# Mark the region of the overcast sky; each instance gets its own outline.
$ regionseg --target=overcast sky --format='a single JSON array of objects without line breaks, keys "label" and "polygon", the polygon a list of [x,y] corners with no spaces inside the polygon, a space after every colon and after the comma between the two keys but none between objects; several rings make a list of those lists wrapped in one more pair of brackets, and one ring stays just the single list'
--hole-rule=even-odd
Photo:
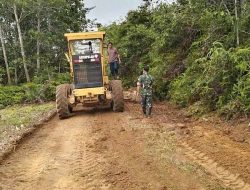
[{"label": "overcast sky", "polygon": [[[114,21],[116,21],[120,19],[125,17],[129,10],[135,10],[138,6],[142,4],[142,0],[85,0],[85,7],[91,7],[96,6],[95,9],[91,10],[89,14],[88,12],[87,18],[91,19],[95,19],[96,18],[98,22],[104,25],[109,24]],[[172,2],[174,0],[161,0],[164,1]]]}]

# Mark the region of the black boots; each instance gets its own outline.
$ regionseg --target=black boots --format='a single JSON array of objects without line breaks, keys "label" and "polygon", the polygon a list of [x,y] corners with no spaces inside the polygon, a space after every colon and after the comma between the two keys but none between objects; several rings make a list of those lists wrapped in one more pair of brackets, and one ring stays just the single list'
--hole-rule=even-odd
[{"label": "black boots", "polygon": [[146,117],[150,117],[151,116],[152,108],[149,108],[143,107],[142,110],[144,114]]},{"label": "black boots", "polygon": [[146,117],[150,117],[151,115],[152,108],[150,107],[151,108],[147,108],[146,111]]}]

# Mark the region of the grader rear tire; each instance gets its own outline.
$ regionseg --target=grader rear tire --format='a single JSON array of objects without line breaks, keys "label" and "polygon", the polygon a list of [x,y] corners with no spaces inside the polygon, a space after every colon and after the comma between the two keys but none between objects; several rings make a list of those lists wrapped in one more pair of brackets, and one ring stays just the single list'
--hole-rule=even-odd
[{"label": "grader rear tire", "polygon": [[70,91],[70,85],[68,84],[64,84],[57,86],[56,91],[56,106],[58,115],[60,119],[64,119],[69,117],[71,109],[70,110],[70,106],[68,102],[68,98]]},{"label": "grader rear tire", "polygon": [[111,80],[112,96],[112,101],[113,111],[116,112],[123,112],[124,110],[124,100],[123,93],[122,82],[119,80],[113,80],[112,82]]},{"label": "grader rear tire", "polygon": [[[73,84],[69,84],[68,91],[68,95],[71,95],[73,91],[74,87],[74,85]],[[73,112],[73,106],[69,104],[68,106],[70,114],[71,113]]]}]

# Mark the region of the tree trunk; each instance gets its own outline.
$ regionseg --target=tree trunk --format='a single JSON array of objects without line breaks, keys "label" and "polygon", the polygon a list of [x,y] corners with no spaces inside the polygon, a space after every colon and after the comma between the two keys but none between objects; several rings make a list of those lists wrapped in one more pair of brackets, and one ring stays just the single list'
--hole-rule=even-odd
[{"label": "tree trunk", "polygon": [[16,4],[15,3],[13,7],[14,11],[15,19],[17,27],[17,28],[19,39],[20,46],[22,58],[23,60],[23,64],[26,78],[27,82],[30,82],[30,78],[27,67],[26,57],[24,49],[22,34],[21,32],[20,21],[18,17],[17,12]]},{"label": "tree trunk", "polygon": [[231,14],[225,2],[223,1],[225,0],[222,0],[223,5],[226,10],[229,16],[230,14],[231,16]]},{"label": "tree trunk", "polygon": [[239,20],[238,13],[237,0],[235,0],[235,23],[236,37],[236,43],[238,47],[240,43],[239,36]]},{"label": "tree trunk", "polygon": [[59,60],[58,68],[58,72],[61,73],[61,62]]},{"label": "tree trunk", "polygon": [[11,81],[9,68],[7,56],[5,46],[3,34],[1,24],[0,26],[0,39],[2,47],[3,54],[4,58],[5,65],[7,74],[8,82],[9,86],[11,83]]},{"label": "tree trunk", "polygon": [[[40,37],[38,36],[37,39],[37,73],[39,73],[40,69]],[[41,29],[41,23],[40,12],[38,12],[37,17],[37,30],[38,34],[39,36],[40,35]]]},{"label": "tree trunk", "polygon": [[48,61],[47,71],[48,77],[49,82],[51,79],[49,67],[50,63],[50,61]]},{"label": "tree trunk", "polygon": [[18,82],[18,77],[17,72],[17,68],[16,67],[18,66],[15,66],[15,83],[17,86]]},{"label": "tree trunk", "polygon": [[50,28],[52,28],[51,23],[51,21],[49,16],[48,14],[47,22],[48,26],[48,30],[50,33],[52,29]]},{"label": "tree trunk", "polygon": [[241,14],[245,11],[246,7],[246,0],[239,0],[239,5],[240,3],[239,8],[240,8],[239,15],[243,15]]}]

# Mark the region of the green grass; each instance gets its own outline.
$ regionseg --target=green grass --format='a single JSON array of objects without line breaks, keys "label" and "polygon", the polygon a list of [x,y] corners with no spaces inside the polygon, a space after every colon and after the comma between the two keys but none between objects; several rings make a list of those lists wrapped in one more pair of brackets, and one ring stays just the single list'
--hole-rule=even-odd
[{"label": "green grass", "polygon": [[25,126],[31,123],[36,122],[36,120],[39,120],[43,114],[51,110],[55,107],[54,103],[45,103],[43,104],[37,104],[21,105],[17,105],[8,107],[0,110],[0,128],[8,126],[13,126],[18,127]]}]

